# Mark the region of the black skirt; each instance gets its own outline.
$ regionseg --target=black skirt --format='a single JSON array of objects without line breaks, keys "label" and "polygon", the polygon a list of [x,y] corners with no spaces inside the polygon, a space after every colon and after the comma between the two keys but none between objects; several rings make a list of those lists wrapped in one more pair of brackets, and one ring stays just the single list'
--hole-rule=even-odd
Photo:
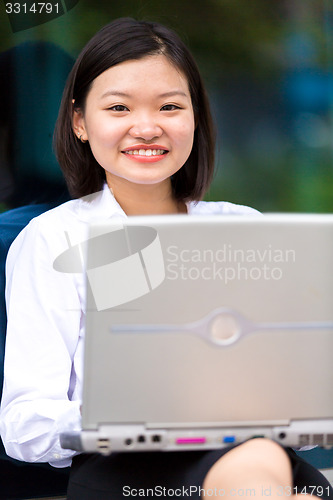
[{"label": "black skirt", "polygon": [[[114,453],[107,457],[97,454],[84,454],[74,457],[68,487],[67,500],[115,500],[129,498],[188,498],[199,500],[203,494],[202,485],[205,477],[212,465],[231,448],[209,451],[148,452]],[[333,490],[330,484],[322,474],[311,465],[301,458],[291,448],[285,448],[291,461],[293,473],[293,491],[282,491],[277,492],[280,497],[287,497],[296,493],[300,495],[306,493],[316,495],[324,500],[333,500]],[[251,492],[239,491],[238,496],[249,496]],[[217,497],[223,498],[225,492],[219,490]],[[213,492],[207,492],[206,497],[213,497]],[[266,490],[265,495],[269,497],[273,493]]]}]

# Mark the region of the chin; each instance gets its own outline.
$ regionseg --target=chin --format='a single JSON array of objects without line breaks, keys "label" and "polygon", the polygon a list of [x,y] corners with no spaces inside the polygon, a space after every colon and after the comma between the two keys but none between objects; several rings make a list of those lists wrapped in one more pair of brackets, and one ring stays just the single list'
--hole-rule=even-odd
[{"label": "chin", "polygon": [[169,180],[171,178],[169,177],[162,178],[158,177],[160,178],[147,178],[131,179],[127,179],[132,183],[144,186],[144,185],[151,186],[157,185],[165,182]]}]

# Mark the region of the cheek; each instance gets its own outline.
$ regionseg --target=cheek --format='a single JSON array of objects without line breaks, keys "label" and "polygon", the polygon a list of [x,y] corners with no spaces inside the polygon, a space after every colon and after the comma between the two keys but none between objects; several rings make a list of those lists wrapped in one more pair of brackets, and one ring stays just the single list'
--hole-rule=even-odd
[{"label": "cheek", "polygon": [[192,147],[194,136],[194,131],[195,127],[194,125],[194,121],[192,122],[184,122],[180,123],[178,127],[174,129],[175,135],[174,133],[175,141],[177,144],[189,147]]},{"label": "cheek", "polygon": [[93,145],[101,147],[105,146],[110,147],[116,147],[123,135],[120,127],[115,126],[114,124],[100,122],[92,124],[88,131],[89,140],[91,145]]}]

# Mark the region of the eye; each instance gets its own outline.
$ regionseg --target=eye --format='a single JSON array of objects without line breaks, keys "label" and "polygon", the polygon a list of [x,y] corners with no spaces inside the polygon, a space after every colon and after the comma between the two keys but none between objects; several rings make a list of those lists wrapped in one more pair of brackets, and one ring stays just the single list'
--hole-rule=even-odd
[{"label": "eye", "polygon": [[172,111],[180,109],[182,109],[181,107],[173,104],[167,104],[163,106],[162,105],[161,111]]},{"label": "eye", "polygon": [[112,111],[121,112],[128,111],[128,108],[126,106],[122,105],[114,105],[107,109]]}]

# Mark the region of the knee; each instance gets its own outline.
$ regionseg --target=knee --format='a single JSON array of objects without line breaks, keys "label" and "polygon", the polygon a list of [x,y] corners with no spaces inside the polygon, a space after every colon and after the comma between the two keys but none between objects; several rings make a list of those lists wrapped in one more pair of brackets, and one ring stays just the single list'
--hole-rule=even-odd
[{"label": "knee", "polygon": [[279,464],[284,462],[289,465],[289,459],[285,451],[278,443],[266,438],[256,438],[245,442],[230,451],[230,452],[224,456],[231,461],[235,461],[238,465],[246,464],[249,466],[254,465],[258,466],[259,464],[263,466],[270,464]]},{"label": "knee", "polygon": [[274,478],[276,475],[286,477],[291,481],[291,465],[287,454],[281,446],[273,441],[265,438],[257,438],[248,441],[234,448],[224,455],[215,463],[206,476],[204,483],[207,487],[211,487],[239,474],[246,476],[248,475],[254,477],[264,475]]},{"label": "knee", "polygon": [[231,451],[236,451],[240,461],[242,459],[246,461],[251,460],[267,463],[267,460],[274,462],[279,461],[285,461],[289,464],[289,460],[287,454],[283,448],[277,443],[269,439],[265,438],[256,438],[245,442],[238,447]]}]

